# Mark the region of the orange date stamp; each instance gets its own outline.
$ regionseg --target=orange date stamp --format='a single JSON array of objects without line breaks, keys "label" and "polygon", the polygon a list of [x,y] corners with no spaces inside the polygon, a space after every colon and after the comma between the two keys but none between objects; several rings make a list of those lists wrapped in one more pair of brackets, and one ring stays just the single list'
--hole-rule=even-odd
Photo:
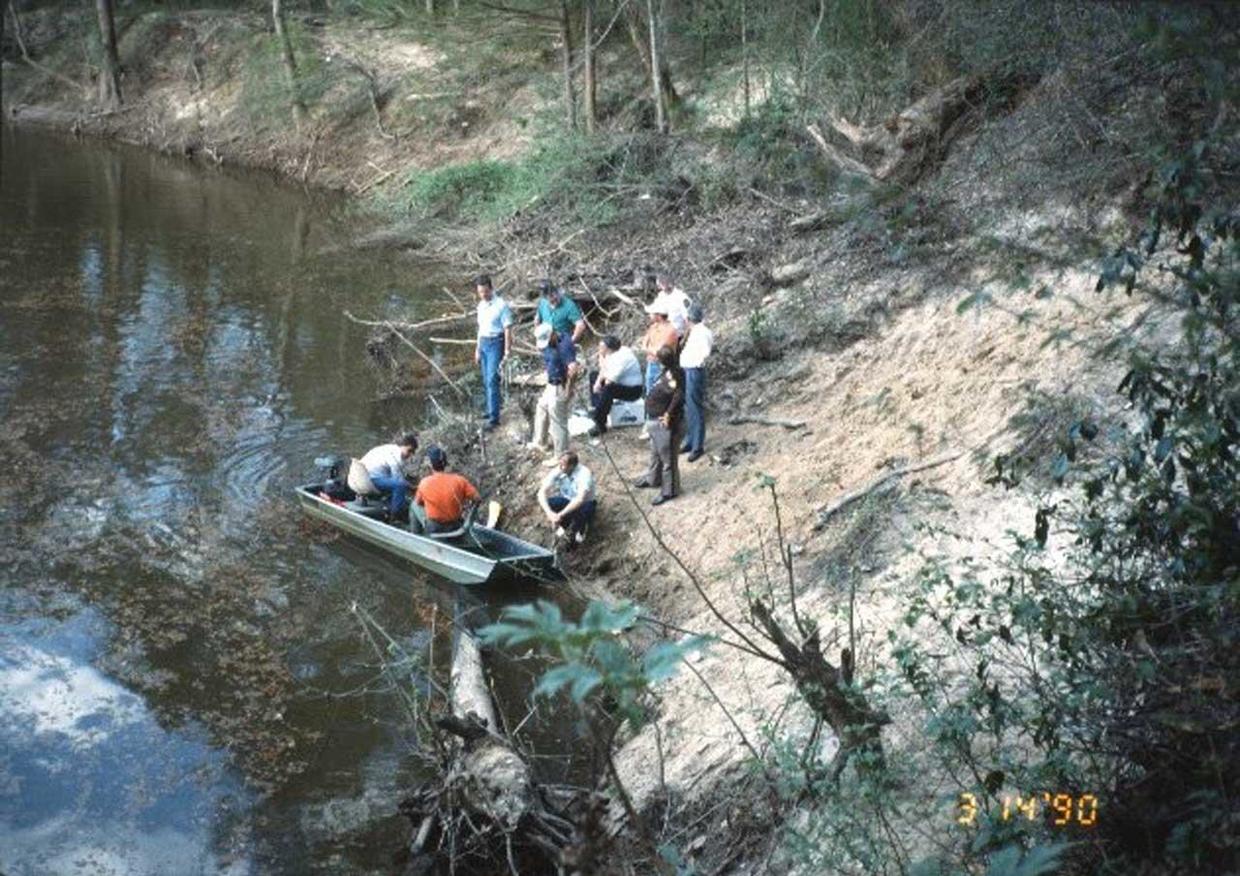
[{"label": "orange date stamp", "polygon": [[[1074,795],[1065,793],[1053,793],[1048,791],[1040,794],[1020,795],[1003,795],[997,799],[1001,806],[998,814],[999,820],[1004,822],[1022,819],[1032,822],[1043,821],[1054,827],[1076,826],[1090,828],[1098,824],[1099,803],[1098,796],[1091,794]],[[964,827],[973,826],[984,811],[984,805],[974,793],[960,793],[956,806],[956,823]]]}]

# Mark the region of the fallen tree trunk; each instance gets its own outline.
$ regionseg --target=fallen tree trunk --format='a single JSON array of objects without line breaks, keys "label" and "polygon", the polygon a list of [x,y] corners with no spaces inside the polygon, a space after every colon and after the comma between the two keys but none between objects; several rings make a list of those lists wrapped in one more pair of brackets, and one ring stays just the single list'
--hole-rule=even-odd
[{"label": "fallen tree trunk", "polygon": [[807,421],[767,417],[756,415],[737,414],[730,417],[727,422],[732,425],[750,424],[781,427],[792,430],[805,428]]},{"label": "fallen tree trunk", "polygon": [[[450,692],[452,723],[440,721],[440,726],[466,738],[464,750],[457,767],[465,800],[470,808],[491,818],[510,833],[534,806],[529,768],[501,734],[495,710],[487,684],[481,653],[475,636],[460,625],[455,632]],[[458,729],[462,724],[475,730],[463,733]]]},{"label": "fallen tree trunk", "polygon": [[840,117],[831,117],[826,120],[836,134],[848,142],[859,155],[860,162],[832,146],[817,125],[808,126],[808,133],[831,163],[844,170],[869,176],[878,181],[911,183],[941,159],[947,147],[959,132],[961,126],[956,124],[971,109],[979,106],[988,98],[996,96],[1009,97],[1029,82],[1027,78],[1018,74],[988,75],[975,75],[959,77],[930,92],[904,110],[875,125],[862,127]]},{"label": "fallen tree trunk", "polygon": [[476,872],[547,872],[560,866],[566,849],[579,842],[573,826],[548,799],[548,795],[534,783],[530,767],[505,733],[488,685],[483,655],[468,622],[468,611],[457,601],[447,710],[433,721],[435,728],[460,739],[458,746],[437,746],[447,756],[441,761],[439,777],[423,785],[401,804],[400,809],[415,827],[409,851],[427,863],[429,855],[444,856],[450,870],[467,858]]}]

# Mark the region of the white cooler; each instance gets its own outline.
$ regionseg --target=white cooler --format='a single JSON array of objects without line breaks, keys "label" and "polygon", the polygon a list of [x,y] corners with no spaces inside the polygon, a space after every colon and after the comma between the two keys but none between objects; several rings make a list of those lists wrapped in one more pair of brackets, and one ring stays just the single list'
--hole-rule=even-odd
[{"label": "white cooler", "polygon": [[633,401],[626,401],[616,400],[613,404],[608,420],[608,428],[642,425],[645,419],[644,406],[644,398]]}]

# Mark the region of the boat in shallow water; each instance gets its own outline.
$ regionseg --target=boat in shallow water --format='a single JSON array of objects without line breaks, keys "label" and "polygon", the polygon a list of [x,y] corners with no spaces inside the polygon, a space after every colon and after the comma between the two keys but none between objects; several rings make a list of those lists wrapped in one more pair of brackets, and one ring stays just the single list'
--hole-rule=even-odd
[{"label": "boat in shallow water", "polygon": [[401,524],[394,524],[359,510],[354,503],[334,500],[323,494],[323,483],[296,487],[297,500],[305,513],[329,523],[337,528],[456,583],[479,584],[502,580],[532,579],[539,581],[563,581],[564,576],[555,563],[553,551],[477,523],[453,533],[433,536],[416,534]]}]

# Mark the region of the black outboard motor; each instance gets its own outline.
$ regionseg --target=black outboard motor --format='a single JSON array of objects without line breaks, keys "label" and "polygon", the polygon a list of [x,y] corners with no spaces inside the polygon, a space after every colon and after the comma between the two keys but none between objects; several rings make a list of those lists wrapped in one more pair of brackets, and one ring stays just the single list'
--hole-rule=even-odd
[{"label": "black outboard motor", "polygon": [[354,492],[348,487],[347,479],[350,462],[349,457],[338,455],[328,455],[316,459],[315,464],[320,470],[323,481],[320,493],[333,500],[348,502],[356,498]]}]

